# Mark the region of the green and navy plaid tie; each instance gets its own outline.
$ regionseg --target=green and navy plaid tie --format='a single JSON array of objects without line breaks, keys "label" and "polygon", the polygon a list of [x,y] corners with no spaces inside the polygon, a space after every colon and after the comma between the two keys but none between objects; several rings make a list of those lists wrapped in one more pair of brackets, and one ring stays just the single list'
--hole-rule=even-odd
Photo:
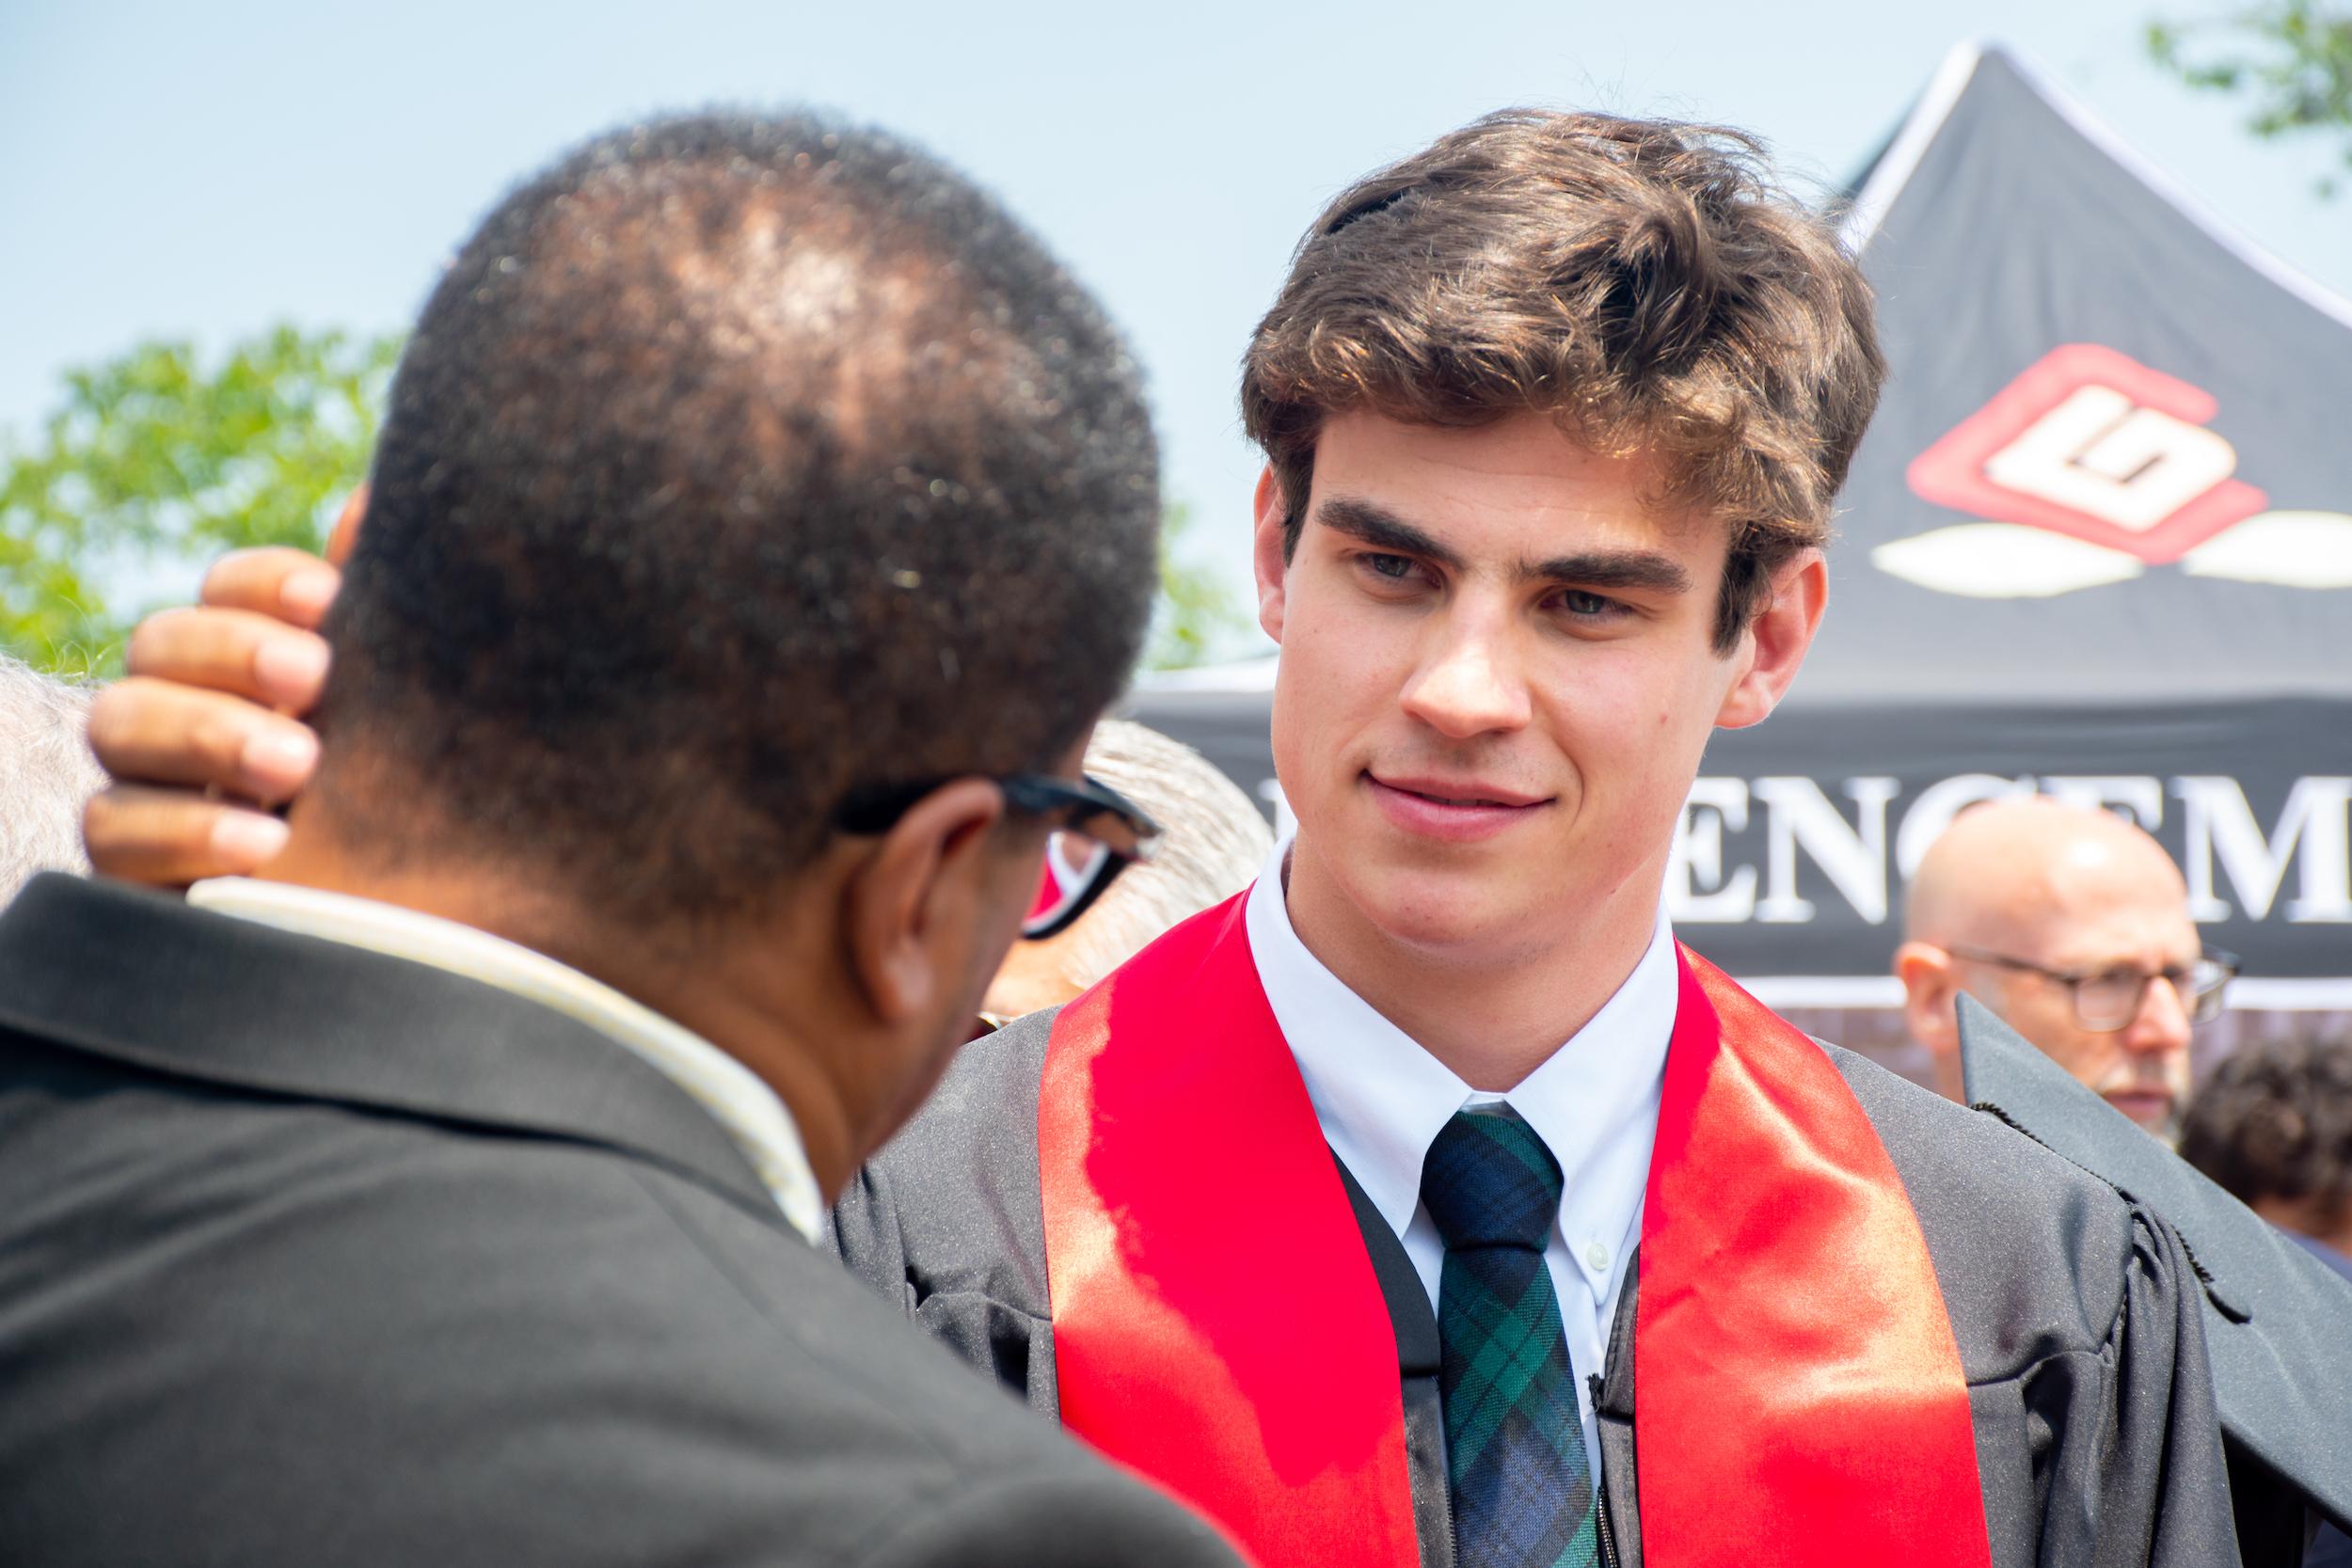
[{"label": "green and navy plaid tie", "polygon": [[1497,1104],[1462,1110],[1440,1131],[1424,1163],[1421,1196],[1446,1246],[1440,1284],[1441,1395],[1459,1568],[1588,1568],[1597,1552],[1592,1485],[1558,1300],[1543,1253],[1564,1193],[1561,1168],[1539,1136],[1507,1106]]}]

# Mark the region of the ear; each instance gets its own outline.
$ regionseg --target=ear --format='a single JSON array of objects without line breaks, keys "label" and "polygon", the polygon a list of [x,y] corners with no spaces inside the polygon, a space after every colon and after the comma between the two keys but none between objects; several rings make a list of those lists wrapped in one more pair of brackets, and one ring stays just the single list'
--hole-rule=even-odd
[{"label": "ear", "polygon": [[1939,1091],[1959,1099],[1960,1085],[1956,1005],[1959,984],[1951,955],[1940,946],[1921,942],[1907,942],[1897,949],[1893,972],[1904,987],[1904,1020],[1909,1034],[1931,1053]]},{"label": "ear", "polygon": [[1746,664],[1726,693],[1715,721],[1719,727],[1736,729],[1754,725],[1769,716],[1790,686],[1820,627],[1828,594],[1825,562],[1820,549],[1806,549],[1774,571],[1768,585],[1766,604],[1750,625],[1739,656]]},{"label": "ear", "polygon": [[355,546],[363,522],[369,497],[369,485],[363,481],[350,493],[327,539],[324,552],[326,560],[340,570],[344,566]]},{"label": "ear", "polygon": [[1287,565],[1284,539],[1287,509],[1281,487],[1270,464],[1262,470],[1254,494],[1253,542],[1253,566],[1257,590],[1260,626],[1278,645],[1281,641]]},{"label": "ear", "polygon": [[894,825],[863,864],[853,872],[845,890],[842,931],[850,969],[879,1022],[895,1027],[928,1015],[944,989],[961,984],[961,945],[977,939],[989,869],[990,831],[1003,815],[1003,798],[995,785],[983,778],[955,780],[923,798]]}]

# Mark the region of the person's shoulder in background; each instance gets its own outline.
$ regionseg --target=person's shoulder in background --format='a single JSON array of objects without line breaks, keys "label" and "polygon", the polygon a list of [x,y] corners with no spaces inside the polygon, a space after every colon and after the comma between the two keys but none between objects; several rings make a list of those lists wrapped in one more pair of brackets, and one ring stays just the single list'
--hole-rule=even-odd
[{"label": "person's shoulder in background", "polygon": [[2290,1241],[2309,1253],[2338,1275],[2352,1282],[2352,1257],[2339,1251],[2315,1238],[2290,1230],[2282,1232]]}]

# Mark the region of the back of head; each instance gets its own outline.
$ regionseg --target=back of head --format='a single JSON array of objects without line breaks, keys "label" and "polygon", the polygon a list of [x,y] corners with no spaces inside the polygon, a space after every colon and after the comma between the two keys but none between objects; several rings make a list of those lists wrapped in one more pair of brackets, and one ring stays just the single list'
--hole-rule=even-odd
[{"label": "back of head", "polygon": [[104,782],[85,738],[89,696],[84,689],[49,677],[0,654],[0,905],[11,900],[25,881],[41,871],[85,872],[88,868],[82,843],[83,803]]},{"label": "back of head", "polygon": [[1513,110],[1491,115],[1357,182],[1327,208],[1298,245],[1285,287],[1257,330],[1244,364],[1243,418],[1280,479],[1293,543],[1303,523],[1318,431],[1328,417],[1359,408],[1405,422],[1467,428],[1531,410],[1554,415],[1568,435],[1597,452],[1647,452],[1659,462],[1677,496],[1727,520],[1733,531],[1716,627],[1719,646],[1737,641],[1773,566],[1826,539],[1831,505],[1874,407],[1883,372],[1867,286],[1824,220],[1772,182],[1756,142],[1733,131],[1597,115]]},{"label": "back of head", "polygon": [[2260,1210],[2299,1212],[2313,1234],[2352,1234],[2352,1036],[2328,1038],[2305,1037],[2249,1044],[2223,1060],[2193,1101],[2183,1123],[2180,1154],[2241,1200]]},{"label": "back of head", "polygon": [[2087,918],[2119,905],[2156,915],[2188,931],[2187,893],[2182,876],[2161,846],[2142,829],[2110,812],[2036,795],[1980,802],[1961,813],[1927,850],[1912,879],[1905,902],[1906,938],[1947,945],[2033,947],[2062,940]]},{"label": "back of head", "polygon": [[596,138],[505,198],[464,245],[427,304],[395,379],[358,547],[327,633],[336,648],[320,795],[357,850],[397,860],[448,851],[502,862],[616,919],[692,922],[755,906],[824,841],[831,809],[856,788],[1035,768],[1065,752],[1125,680],[1155,581],[1156,457],[1134,364],[1089,294],[993,199],[891,135],[808,117],[712,116],[658,120]]}]

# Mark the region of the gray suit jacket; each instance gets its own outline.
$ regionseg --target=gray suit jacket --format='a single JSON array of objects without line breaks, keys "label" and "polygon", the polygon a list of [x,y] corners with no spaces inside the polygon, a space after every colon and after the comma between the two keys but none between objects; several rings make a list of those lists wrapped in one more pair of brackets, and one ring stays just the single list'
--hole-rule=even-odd
[{"label": "gray suit jacket", "polygon": [[789,1229],[740,1154],[705,1113],[627,1050],[553,1012],[444,973],[208,914],[124,889],[44,878],[0,917],[0,1555],[8,1564],[1232,1564],[1206,1526],[1093,1460],[916,1333]]},{"label": "gray suit jacket", "polygon": [[[1890,1150],[1923,1228],[1967,1377],[1994,1564],[2059,1568],[2224,1568],[2240,1560],[2190,1262],[2174,1233],[2113,1189],[1990,1117],[1956,1107],[1845,1051],[1825,1046]],[[852,1268],[947,1343],[1051,1415],[1056,1395],[1036,1149],[1038,1095],[1051,1015],[1035,1015],[968,1046],[931,1101],[846,1192],[834,1216],[838,1245]],[[1435,1316],[1399,1241],[1367,1201],[1357,1213],[1396,1330],[1408,1454],[1423,1568],[1452,1563]],[[1636,1289],[1623,1291],[1606,1376],[1596,1402],[1602,1453],[1601,1521],[1615,1562],[1639,1563],[1641,1536],[1633,1447],[1636,1369],[1630,1346]]]}]

